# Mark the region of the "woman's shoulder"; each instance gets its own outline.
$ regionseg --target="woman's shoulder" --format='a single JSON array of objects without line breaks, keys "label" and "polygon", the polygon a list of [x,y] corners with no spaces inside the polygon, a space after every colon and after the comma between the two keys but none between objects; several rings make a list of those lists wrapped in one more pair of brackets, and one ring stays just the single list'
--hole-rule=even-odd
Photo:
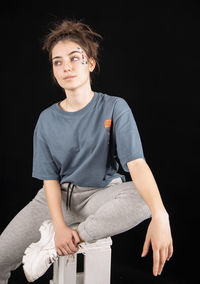
[{"label": "woman's shoulder", "polygon": [[99,97],[100,97],[106,101],[104,102],[119,103],[126,103],[125,99],[123,97],[116,95],[112,95],[108,93],[106,93],[98,92]]}]

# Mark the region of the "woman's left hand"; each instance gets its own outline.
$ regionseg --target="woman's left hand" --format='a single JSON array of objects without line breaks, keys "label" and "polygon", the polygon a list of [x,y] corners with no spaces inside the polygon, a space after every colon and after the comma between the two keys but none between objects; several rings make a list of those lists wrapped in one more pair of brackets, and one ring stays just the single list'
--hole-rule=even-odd
[{"label": "woman's left hand", "polygon": [[153,251],[153,273],[155,276],[160,275],[162,271],[166,261],[170,259],[173,253],[173,244],[170,227],[168,214],[160,214],[156,216],[153,216],[148,228],[143,248],[142,254],[141,256],[143,257],[147,255],[149,250],[150,244],[151,244]]}]

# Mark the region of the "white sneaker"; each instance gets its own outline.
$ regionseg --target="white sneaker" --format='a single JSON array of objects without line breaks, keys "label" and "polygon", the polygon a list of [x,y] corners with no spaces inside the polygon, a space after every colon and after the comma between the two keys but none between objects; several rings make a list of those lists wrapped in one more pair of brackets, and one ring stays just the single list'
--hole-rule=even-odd
[{"label": "white sneaker", "polygon": [[[52,222],[51,220],[48,220],[44,221],[39,229],[41,236],[40,240],[38,242],[30,244],[26,249],[23,256],[22,260],[24,272],[26,277],[29,282],[33,282],[34,281],[43,275],[54,262],[58,260],[59,256],[56,251],[54,239],[55,234]],[[75,253],[84,251],[84,247],[81,246],[84,244],[83,242],[78,245],[79,250]],[[72,228],[70,229],[74,229],[78,226],[75,225],[70,227]],[[69,258],[70,257],[74,255],[68,254]]]},{"label": "white sneaker", "polygon": [[48,269],[51,265],[51,264],[57,260],[58,260],[59,255],[57,253],[55,248],[54,237],[55,234],[52,222],[51,220],[47,220],[45,221],[44,221],[39,230],[41,234],[41,237],[39,241],[35,243],[30,244],[28,248],[25,250],[24,255],[22,260],[24,272],[28,282],[32,282],[34,281],[43,275]]}]

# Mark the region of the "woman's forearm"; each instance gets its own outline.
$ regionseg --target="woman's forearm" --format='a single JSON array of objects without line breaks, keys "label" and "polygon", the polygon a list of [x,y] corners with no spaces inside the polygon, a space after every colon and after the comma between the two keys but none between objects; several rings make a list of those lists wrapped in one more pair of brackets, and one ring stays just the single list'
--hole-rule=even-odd
[{"label": "woman's forearm", "polygon": [[156,182],[151,171],[149,167],[144,159],[138,159],[127,163],[132,179],[138,191],[144,199],[150,209],[152,214],[152,218],[147,231],[142,253],[143,257],[147,255],[151,244],[153,252],[153,274],[156,276],[161,274],[163,268],[166,261],[170,259],[173,253],[173,244],[168,214],[163,204]]},{"label": "woman's forearm", "polygon": [[59,182],[56,180],[44,180],[44,188],[48,206],[54,227],[55,229],[63,226],[64,225],[66,226],[63,215],[61,203],[61,190]]},{"label": "woman's forearm", "polygon": [[156,217],[162,214],[168,215],[168,214],[163,204],[157,185],[153,175],[148,165],[143,158],[126,163],[129,169],[132,180],[134,183],[138,191],[144,199],[151,211],[152,215],[152,217]]}]

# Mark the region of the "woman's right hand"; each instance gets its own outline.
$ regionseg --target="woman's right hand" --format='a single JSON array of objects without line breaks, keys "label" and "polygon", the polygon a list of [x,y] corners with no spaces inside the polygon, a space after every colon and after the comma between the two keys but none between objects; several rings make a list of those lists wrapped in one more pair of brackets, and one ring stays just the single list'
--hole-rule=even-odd
[{"label": "woman's right hand", "polygon": [[72,254],[76,252],[77,252],[78,248],[77,249],[77,244],[81,241],[76,231],[68,227],[66,226],[68,225],[63,225],[60,227],[55,229],[55,234],[54,238],[56,250],[58,254],[59,255],[63,256],[64,255]]}]

